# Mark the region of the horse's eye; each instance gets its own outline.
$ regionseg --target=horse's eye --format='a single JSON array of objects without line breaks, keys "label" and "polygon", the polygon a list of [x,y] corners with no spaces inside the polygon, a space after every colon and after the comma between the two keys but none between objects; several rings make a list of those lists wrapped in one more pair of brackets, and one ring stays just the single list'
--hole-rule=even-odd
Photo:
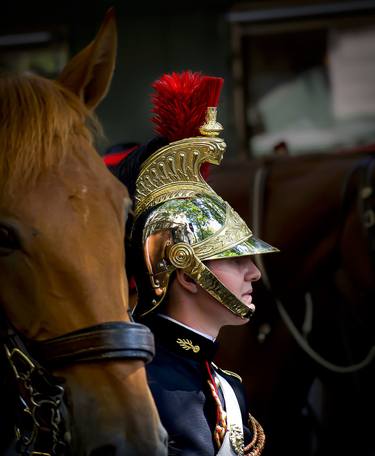
[{"label": "horse's eye", "polygon": [[19,248],[20,247],[20,243],[17,235],[14,230],[13,230],[9,227],[2,225],[0,225],[0,255],[6,255]]}]

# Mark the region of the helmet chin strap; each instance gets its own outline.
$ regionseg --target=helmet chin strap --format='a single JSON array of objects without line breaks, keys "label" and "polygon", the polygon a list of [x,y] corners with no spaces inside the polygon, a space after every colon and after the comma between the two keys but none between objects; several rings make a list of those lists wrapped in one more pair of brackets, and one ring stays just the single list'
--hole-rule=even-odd
[{"label": "helmet chin strap", "polygon": [[243,319],[250,319],[255,310],[255,306],[251,302],[250,307],[246,305],[227,289],[223,283],[217,278],[215,274],[210,271],[208,267],[203,264],[199,259],[196,259],[196,266],[192,272],[185,270],[184,272],[197,282],[202,288],[235,315]]},{"label": "helmet chin strap", "polygon": [[183,241],[172,246],[169,250],[168,254],[169,260],[174,267],[184,269],[182,270],[206,291],[235,315],[244,319],[249,319],[255,311],[255,304],[246,305],[227,289],[224,285],[195,254],[191,246]]}]

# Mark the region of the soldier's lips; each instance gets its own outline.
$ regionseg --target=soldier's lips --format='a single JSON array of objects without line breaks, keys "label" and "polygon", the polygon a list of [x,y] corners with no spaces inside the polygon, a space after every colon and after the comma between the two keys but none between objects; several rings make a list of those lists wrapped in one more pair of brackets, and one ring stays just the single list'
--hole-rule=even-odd
[{"label": "soldier's lips", "polygon": [[252,291],[250,291],[242,294],[241,299],[244,304],[248,306],[248,307],[253,306],[252,303]]}]

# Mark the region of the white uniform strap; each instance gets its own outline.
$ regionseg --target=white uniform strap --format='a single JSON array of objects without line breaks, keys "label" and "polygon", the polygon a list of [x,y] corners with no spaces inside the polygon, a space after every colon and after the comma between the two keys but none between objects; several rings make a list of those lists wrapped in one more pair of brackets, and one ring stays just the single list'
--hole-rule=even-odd
[{"label": "white uniform strap", "polygon": [[233,389],[226,379],[215,371],[215,376],[219,383],[222,393],[224,397],[227,417],[227,430],[222,444],[216,456],[242,456],[244,446],[243,425],[242,416],[238,401]]}]

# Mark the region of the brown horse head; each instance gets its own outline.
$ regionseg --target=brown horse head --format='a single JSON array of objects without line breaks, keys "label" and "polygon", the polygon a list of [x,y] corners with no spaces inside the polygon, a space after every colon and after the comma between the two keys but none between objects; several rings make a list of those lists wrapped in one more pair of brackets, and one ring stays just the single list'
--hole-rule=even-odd
[{"label": "brown horse head", "polygon": [[[41,341],[104,322],[128,322],[128,285],[125,273],[124,228],[130,202],[126,188],[107,170],[93,144],[95,129],[98,125],[92,112],[107,92],[113,74],[116,51],[116,29],[114,15],[110,12],[93,42],[68,63],[57,82],[32,75],[3,76],[0,80],[0,302],[4,313],[18,333],[28,340]],[[139,360],[113,360],[81,363],[62,367],[53,372],[65,378],[67,394],[74,431],[75,454],[96,454],[165,455],[165,435],[147,384],[143,362]]]}]

